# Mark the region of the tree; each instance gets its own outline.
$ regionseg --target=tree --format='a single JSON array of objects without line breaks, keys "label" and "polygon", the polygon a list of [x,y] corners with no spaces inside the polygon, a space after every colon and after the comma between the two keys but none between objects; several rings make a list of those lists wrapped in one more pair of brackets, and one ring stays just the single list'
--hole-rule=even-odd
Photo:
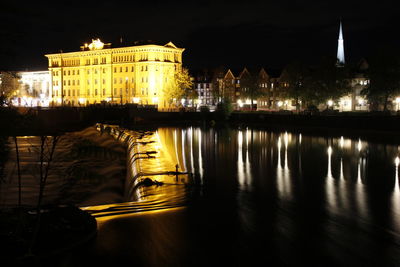
[{"label": "tree", "polygon": [[351,92],[350,77],[350,72],[348,67],[336,67],[336,59],[332,58],[323,58],[320,63],[315,70],[312,71],[310,77],[306,81],[307,90],[305,92],[305,96],[312,104],[319,105],[317,104],[325,103],[329,100],[333,101],[337,100],[341,97]]},{"label": "tree", "polygon": [[192,89],[193,85],[192,77],[190,75],[188,69],[184,68],[183,68],[179,71],[175,72],[173,80],[169,82],[164,90],[164,97],[168,100],[170,104],[174,103],[177,106],[181,105],[180,104],[180,100],[185,96],[187,91]]},{"label": "tree", "polygon": [[7,104],[8,100],[12,95],[13,93],[19,89],[18,76],[15,72],[3,72],[1,73],[0,94],[0,106],[5,106],[3,105]]},{"label": "tree", "polygon": [[398,52],[388,48],[378,50],[369,60],[369,67],[366,74],[370,81],[369,86],[364,89],[361,93],[366,96],[373,110],[383,105],[383,110],[386,111],[388,107],[389,99],[396,96],[400,91],[400,56]]},{"label": "tree", "polygon": [[310,79],[310,73],[306,65],[299,61],[295,61],[287,65],[281,76],[280,81],[287,85],[284,92],[287,97],[295,100],[296,106],[296,110],[299,111],[300,109],[300,102],[305,103],[311,100],[310,93],[306,90],[308,89],[307,84]]},{"label": "tree", "polygon": [[253,108],[253,102],[262,95],[262,92],[258,82],[258,77],[254,75],[251,75],[245,67],[240,76],[240,84],[241,92],[242,96],[248,99],[250,99],[251,103],[251,108]]}]

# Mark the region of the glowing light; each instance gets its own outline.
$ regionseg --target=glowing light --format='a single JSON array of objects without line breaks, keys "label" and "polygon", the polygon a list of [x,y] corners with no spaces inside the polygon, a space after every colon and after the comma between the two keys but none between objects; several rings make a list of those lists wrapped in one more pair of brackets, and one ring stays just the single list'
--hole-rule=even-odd
[{"label": "glowing light", "polygon": [[157,104],[158,102],[158,97],[156,97],[152,98],[152,100],[153,104]]},{"label": "glowing light", "polygon": [[360,105],[364,105],[364,100],[362,99],[358,99],[358,104]]},{"label": "glowing light", "polygon": [[400,104],[400,97],[397,97],[395,100],[396,103],[399,104]]},{"label": "glowing light", "polygon": [[133,103],[138,104],[140,102],[140,98],[138,97],[134,97],[133,99]]},{"label": "glowing light", "polygon": [[281,107],[283,104],[283,102],[282,101],[278,101],[277,105],[279,106],[277,107]]},{"label": "glowing light", "polygon": [[79,98],[78,102],[80,102],[78,103],[82,105],[85,104],[86,99],[84,98]]},{"label": "glowing light", "polygon": [[241,99],[237,100],[237,102],[239,106],[239,107],[243,107],[243,104],[241,100],[239,100]]},{"label": "glowing light", "polygon": [[400,163],[400,158],[397,156],[395,159],[395,166],[398,167]]},{"label": "glowing light", "polygon": [[104,43],[100,41],[99,37],[98,39],[94,40],[96,39],[92,39],[92,43],[88,45],[89,49],[92,50],[98,50],[103,49],[104,45]]},{"label": "glowing light", "polygon": [[328,103],[327,101],[328,106],[331,106],[329,107],[333,106],[333,101],[332,100],[328,100]]}]

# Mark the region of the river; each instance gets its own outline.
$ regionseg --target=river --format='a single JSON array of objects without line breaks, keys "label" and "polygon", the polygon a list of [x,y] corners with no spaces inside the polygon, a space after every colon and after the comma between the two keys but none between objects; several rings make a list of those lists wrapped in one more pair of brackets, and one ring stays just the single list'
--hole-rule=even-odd
[{"label": "river", "polygon": [[178,163],[179,171],[193,173],[192,177],[180,175],[178,179],[172,175],[159,175],[152,178],[165,184],[160,186],[141,187],[132,191],[133,183],[127,183],[126,202],[85,208],[98,218],[99,230],[97,239],[78,255],[64,260],[75,265],[98,264],[118,265],[125,263],[135,266],[196,266],[233,265],[237,266],[262,265],[292,265],[321,266],[332,265],[395,266],[400,264],[400,226],[399,145],[374,143],[356,138],[301,135],[301,133],[277,132],[247,128],[240,129],[218,128],[203,129],[194,127],[174,128],[157,128],[145,138],[150,141],[143,149],[154,152],[155,157],[139,159],[146,172],[173,171]]}]

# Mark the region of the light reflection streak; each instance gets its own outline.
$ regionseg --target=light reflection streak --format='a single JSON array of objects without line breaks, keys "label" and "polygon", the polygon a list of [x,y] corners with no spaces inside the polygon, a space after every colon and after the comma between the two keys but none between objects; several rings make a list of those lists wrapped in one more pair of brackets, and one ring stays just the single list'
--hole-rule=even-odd
[{"label": "light reflection streak", "polygon": [[195,172],[194,164],[194,160],[193,143],[193,127],[191,127],[189,128],[190,144],[190,155],[191,169],[191,173],[194,174]]},{"label": "light reflection streak", "polygon": [[291,187],[290,178],[290,174],[288,165],[287,152],[288,141],[287,132],[284,136],[285,147],[284,164],[283,162],[284,166],[282,169],[281,158],[281,151],[282,143],[281,138],[279,135],[278,142],[278,155],[277,176],[277,183],[278,189],[281,193],[281,197],[285,198],[289,198],[291,197],[290,192],[290,185]]},{"label": "light reflection streak", "polygon": [[338,200],[339,200],[337,194],[337,188],[335,188],[335,182],[336,182],[332,174],[332,167],[331,169],[332,161],[332,155],[333,151],[331,146],[329,146],[327,150],[328,157],[328,161],[326,181],[326,192],[327,200],[332,209],[336,211]]},{"label": "light reflection streak", "polygon": [[395,182],[391,200],[392,204],[393,216],[393,225],[396,229],[398,232],[400,229],[400,193],[399,176],[398,172],[400,161],[400,159],[397,155],[394,162],[395,164]]},{"label": "light reflection streak", "polygon": [[202,133],[200,129],[200,127],[197,131],[198,137],[198,150],[199,154],[198,157],[199,167],[199,171],[201,183],[203,183],[203,178],[204,172],[203,167],[202,150]]},{"label": "light reflection streak", "polygon": [[[361,155],[359,155],[358,163],[357,168],[357,176],[355,185],[355,189],[354,193],[358,211],[359,212],[359,216],[363,216],[362,217],[366,216],[366,209],[365,202],[366,204],[365,193],[365,189],[363,183],[362,184],[363,178],[363,173],[365,173],[364,168],[365,170],[365,163]],[[361,150],[360,141],[359,140],[358,149],[360,152]],[[363,171],[362,169],[363,166]]]},{"label": "light reflection streak", "polygon": [[242,155],[243,149],[243,135],[242,131],[238,131],[238,161],[237,159],[238,165],[238,180],[240,188],[243,188],[245,183],[244,165],[243,160],[243,153]]},{"label": "light reflection streak", "polygon": [[185,144],[186,136],[186,132],[183,128],[181,131],[181,137],[182,141],[181,139],[182,145],[182,158],[183,166],[182,171],[187,171],[186,156],[186,148]]}]

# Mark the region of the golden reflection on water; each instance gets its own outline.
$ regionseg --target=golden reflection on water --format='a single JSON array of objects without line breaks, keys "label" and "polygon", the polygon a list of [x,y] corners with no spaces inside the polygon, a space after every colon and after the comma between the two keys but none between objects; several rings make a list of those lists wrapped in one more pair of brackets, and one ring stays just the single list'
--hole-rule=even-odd
[{"label": "golden reflection on water", "polygon": [[[299,191],[298,184],[308,181],[312,185],[319,186],[320,182],[314,182],[310,179],[323,181],[322,188],[328,213],[336,215],[345,214],[359,218],[368,218],[370,210],[370,201],[367,190],[368,172],[368,164],[370,144],[360,139],[353,140],[342,136],[338,138],[313,137],[300,134],[296,135],[288,132],[278,133],[250,129],[232,130],[223,132],[213,129],[204,130],[194,127],[185,128],[160,128],[152,134],[144,136],[141,141],[151,143],[137,145],[138,149],[148,151],[156,151],[155,158],[141,158],[130,166],[132,172],[141,172],[145,173],[167,171],[174,171],[177,164],[180,171],[188,171],[193,173],[203,185],[209,174],[226,175],[219,180],[227,182],[231,179],[237,179],[239,207],[243,190],[252,193],[261,180],[276,179],[276,183],[271,184],[276,187],[280,199],[287,201],[294,199],[295,193]],[[174,176],[162,175],[150,177],[165,182],[164,186],[142,187],[135,191],[136,195],[126,200],[139,200],[135,202],[129,202],[101,207],[99,214],[108,214],[112,216],[131,212],[169,209],[183,206],[187,197],[187,189],[185,185],[191,182],[187,177],[181,176],[177,182]],[[400,230],[400,194],[398,171],[400,160],[397,156],[394,162],[395,168],[395,182],[392,198],[392,206],[394,214],[394,222]],[[323,171],[318,173],[319,177],[314,173],[309,171],[318,169]],[[380,179],[390,179],[383,175]],[[134,137],[130,142],[138,141]],[[210,168],[219,168],[223,170],[215,170]],[[133,150],[129,156],[133,157]]]}]

